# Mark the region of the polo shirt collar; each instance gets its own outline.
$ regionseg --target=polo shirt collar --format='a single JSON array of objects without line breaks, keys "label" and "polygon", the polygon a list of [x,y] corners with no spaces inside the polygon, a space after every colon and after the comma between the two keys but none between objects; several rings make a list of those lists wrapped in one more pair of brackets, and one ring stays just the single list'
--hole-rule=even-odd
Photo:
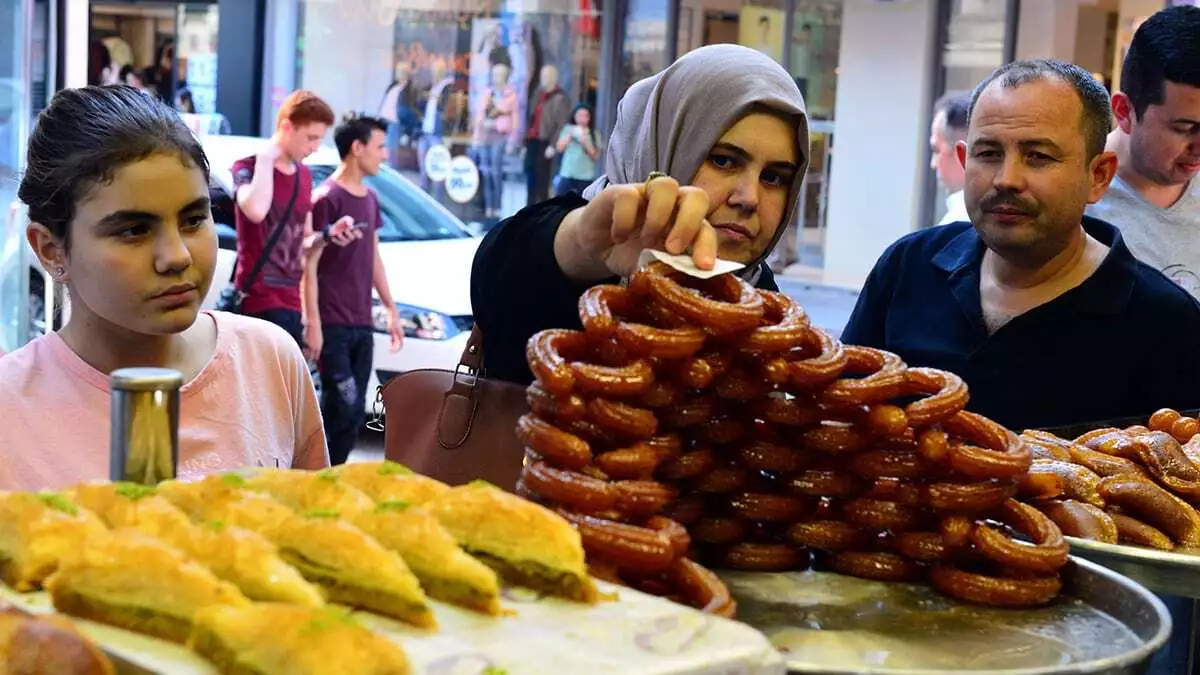
[{"label": "polo shirt collar", "polygon": [[[1105,221],[1085,215],[1082,221],[1085,231],[1098,241],[1109,247],[1110,251],[1096,271],[1084,283],[1056,298],[1053,302],[1063,301],[1083,311],[1100,314],[1119,314],[1125,310],[1132,294],[1137,272],[1137,262],[1125,244],[1119,230]],[[985,246],[972,226],[949,241],[933,258],[933,264],[949,274],[954,286],[954,293],[962,302],[964,293],[973,293],[973,306],[978,307],[978,276]]]}]

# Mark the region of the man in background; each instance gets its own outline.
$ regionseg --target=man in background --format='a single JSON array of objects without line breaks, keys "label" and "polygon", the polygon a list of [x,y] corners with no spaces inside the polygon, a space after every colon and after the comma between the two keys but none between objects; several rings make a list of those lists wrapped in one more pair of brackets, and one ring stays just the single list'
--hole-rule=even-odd
[{"label": "man in background", "polygon": [[[339,223],[326,234],[312,231],[312,176],[302,161],[318,148],[335,116],[328,104],[311,92],[301,90],[292,93],[284,101],[278,114],[275,134],[258,154],[240,159],[231,167],[235,191],[235,221],[237,233],[237,257],[234,284],[244,295],[241,312],[274,323],[289,333],[299,345],[303,345],[303,320],[300,294],[304,253],[331,240],[342,246],[354,240],[352,223]],[[282,228],[256,279],[250,278],[276,228]]]},{"label": "man in background", "polygon": [[[1085,207],[1102,198],[1117,167],[1116,157],[1104,147],[1112,127],[1108,92],[1084,69],[1057,61],[1016,61],[997,70],[976,89],[971,107],[967,142],[957,146],[965,171],[965,200],[971,220],[917,231],[891,245],[872,270],[842,336],[843,341],[893,351],[909,364],[957,372],[971,388],[970,408],[1013,429],[1044,428],[1148,415],[1159,407],[1200,408],[1200,352],[1194,346],[1200,327],[1200,305],[1158,271],[1136,260],[1113,225],[1084,215]],[[1129,354],[1171,354],[1169,359],[1124,358]]]},{"label": "man in background", "polygon": [[957,154],[956,147],[958,143],[966,140],[971,92],[953,91],[946,94],[935,103],[930,135],[930,143],[932,154],[930,166],[934,170],[941,185],[949,194],[946,201],[947,212],[937,225],[944,225],[955,222],[969,221],[964,199],[965,170]]},{"label": "man in background", "polygon": [[1160,11],[1141,24],[1133,37],[1123,64],[1120,87],[1111,100],[1117,126],[1108,138],[1108,146],[1119,158],[1118,173],[1104,199],[1089,209],[1089,214],[1107,220],[1119,228],[1135,256],[1159,270],[1190,293],[1200,299],[1200,180],[1196,177],[1200,170],[1200,7],[1180,6]]},{"label": "man in background", "polygon": [[372,288],[377,292],[386,314],[393,352],[403,346],[404,332],[380,256],[378,231],[383,223],[377,194],[363,182],[364,177],[376,175],[387,160],[387,121],[372,117],[350,116],[339,125],[333,135],[342,163],[314,193],[313,221],[318,229],[340,221],[349,221],[361,237],[345,246],[316,250],[305,263],[304,298],[306,309],[305,341],[310,357],[319,357],[322,399],[321,404],[331,465],[345,464],[364,422],[366,393],[373,364],[374,324],[372,313]]}]

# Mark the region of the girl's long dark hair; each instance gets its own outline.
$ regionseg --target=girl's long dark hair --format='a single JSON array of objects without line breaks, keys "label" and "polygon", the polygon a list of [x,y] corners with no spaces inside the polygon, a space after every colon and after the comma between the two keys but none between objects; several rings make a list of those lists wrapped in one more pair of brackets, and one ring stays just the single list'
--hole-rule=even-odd
[{"label": "girl's long dark hair", "polygon": [[589,112],[588,131],[593,147],[598,146],[598,139],[595,128],[594,121],[594,115],[592,109],[587,103],[579,102],[573,108],[570,115],[570,122],[575,125],[575,117],[578,111],[585,110]]}]

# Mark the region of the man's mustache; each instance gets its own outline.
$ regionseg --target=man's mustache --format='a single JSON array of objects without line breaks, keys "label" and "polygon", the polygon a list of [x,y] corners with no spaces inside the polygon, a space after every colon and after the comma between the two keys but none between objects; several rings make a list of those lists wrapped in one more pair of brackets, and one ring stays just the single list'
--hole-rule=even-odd
[{"label": "man's mustache", "polygon": [[987,196],[980,201],[979,208],[984,211],[991,211],[998,210],[1002,208],[1018,212],[1023,215],[1032,215],[1037,212],[1037,208],[1036,204],[1031,203],[1011,194],[995,194]]}]

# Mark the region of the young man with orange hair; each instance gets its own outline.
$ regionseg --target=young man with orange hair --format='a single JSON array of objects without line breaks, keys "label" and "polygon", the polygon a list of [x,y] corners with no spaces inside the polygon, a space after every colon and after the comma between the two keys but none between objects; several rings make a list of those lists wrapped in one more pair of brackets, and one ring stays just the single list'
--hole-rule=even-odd
[{"label": "young man with orange hair", "polygon": [[323,232],[314,232],[312,220],[312,175],[302,161],[318,148],[328,129],[334,122],[334,114],[329,105],[312,92],[301,90],[289,94],[278,113],[276,129],[268,144],[258,154],[238,160],[232,169],[235,192],[235,216],[238,247],[234,286],[241,297],[240,312],[275,323],[283,328],[303,347],[301,283],[305,253],[330,241],[343,246],[361,235],[349,220],[339,221]]}]

